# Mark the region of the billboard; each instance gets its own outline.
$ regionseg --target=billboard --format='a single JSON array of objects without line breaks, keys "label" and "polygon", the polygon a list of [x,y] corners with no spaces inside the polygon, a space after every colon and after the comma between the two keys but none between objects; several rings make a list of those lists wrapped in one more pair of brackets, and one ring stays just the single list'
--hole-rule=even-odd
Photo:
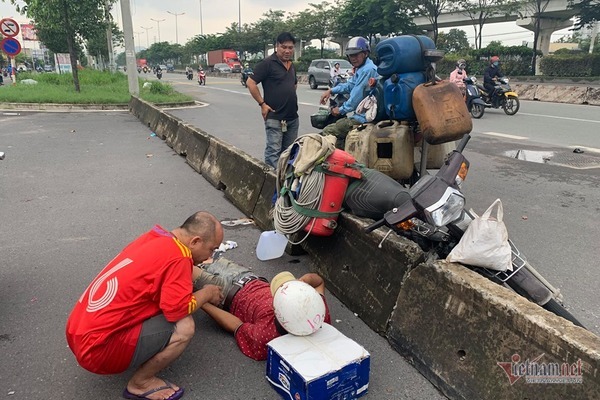
[{"label": "billboard", "polygon": [[36,32],[33,24],[21,24],[20,26],[22,38],[23,41],[29,40],[32,41],[36,41],[38,40]]}]

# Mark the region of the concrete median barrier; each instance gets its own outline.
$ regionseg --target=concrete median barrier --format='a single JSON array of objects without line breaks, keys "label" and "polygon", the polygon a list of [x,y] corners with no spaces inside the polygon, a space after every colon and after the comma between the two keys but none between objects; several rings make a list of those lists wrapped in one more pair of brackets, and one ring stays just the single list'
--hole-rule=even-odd
[{"label": "concrete median barrier", "polygon": [[451,398],[466,399],[600,399],[600,338],[549,312],[460,265],[439,262],[434,264],[423,264],[410,271],[402,286],[390,324],[388,338],[393,347],[413,362],[417,369]]},{"label": "concrete median barrier", "polygon": [[511,86],[518,95],[521,100],[534,100],[537,87],[537,85],[533,84],[515,84]]},{"label": "concrete median barrier", "polygon": [[535,94],[535,99],[540,101],[553,102],[577,104],[583,104],[586,100],[586,95],[588,88],[585,86],[576,86],[554,85],[538,85]]},{"label": "concrete median barrier", "polygon": [[[369,221],[342,212],[335,233],[329,237],[310,236],[302,242],[302,248],[310,254],[316,271],[324,277],[329,290],[373,329],[388,339],[392,346],[414,364],[416,368],[451,399],[600,399],[600,338],[591,333],[549,313],[512,292],[495,284],[460,265],[428,261],[426,255],[416,243],[392,234],[384,240],[387,229],[379,229],[369,234],[363,232]],[[162,112],[148,103],[132,98],[129,109],[145,124],[156,121],[157,132],[180,154],[185,154],[187,162],[209,182],[224,192],[228,199],[244,213],[253,218],[261,230],[273,229],[269,213],[275,186],[275,174],[265,164],[223,141]],[[303,231],[295,236],[304,238]]]},{"label": "concrete median barrier", "polygon": [[600,105],[600,88],[596,87],[589,87],[586,94],[586,103],[590,105]]}]

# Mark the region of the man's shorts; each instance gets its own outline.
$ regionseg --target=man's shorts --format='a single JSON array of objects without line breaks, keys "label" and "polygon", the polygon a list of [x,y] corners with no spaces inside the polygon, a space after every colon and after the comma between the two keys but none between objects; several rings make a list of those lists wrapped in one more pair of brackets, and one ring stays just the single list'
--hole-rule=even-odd
[{"label": "man's shorts", "polygon": [[139,336],[134,354],[129,367],[135,369],[161,351],[167,346],[173,333],[175,328],[175,324],[167,321],[163,314],[160,314],[147,320],[142,325],[142,329]]}]

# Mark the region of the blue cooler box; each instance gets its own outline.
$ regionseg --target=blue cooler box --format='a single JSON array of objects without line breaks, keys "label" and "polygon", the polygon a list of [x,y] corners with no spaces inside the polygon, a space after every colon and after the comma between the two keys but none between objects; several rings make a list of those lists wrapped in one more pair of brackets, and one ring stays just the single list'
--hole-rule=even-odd
[{"label": "blue cooler box", "polygon": [[294,336],[290,334],[282,336],[271,341],[268,345],[268,354],[266,370],[266,377],[273,387],[284,399],[297,400],[347,400],[359,398],[366,393],[368,389],[370,366],[370,355],[362,346],[340,333],[336,328],[324,323],[320,330],[309,336]]}]

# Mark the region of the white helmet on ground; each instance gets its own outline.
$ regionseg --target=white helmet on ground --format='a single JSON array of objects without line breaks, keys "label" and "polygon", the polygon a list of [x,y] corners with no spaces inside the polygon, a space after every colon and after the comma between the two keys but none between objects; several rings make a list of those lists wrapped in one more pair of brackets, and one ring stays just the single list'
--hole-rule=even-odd
[{"label": "white helmet on ground", "polygon": [[315,332],[320,329],[324,321],[326,311],[324,302],[320,294],[311,286],[304,282],[296,280],[290,272],[282,272],[274,277],[271,283],[271,291],[273,294],[273,306],[275,314],[277,320],[286,331],[294,335],[301,336],[306,336]]}]

